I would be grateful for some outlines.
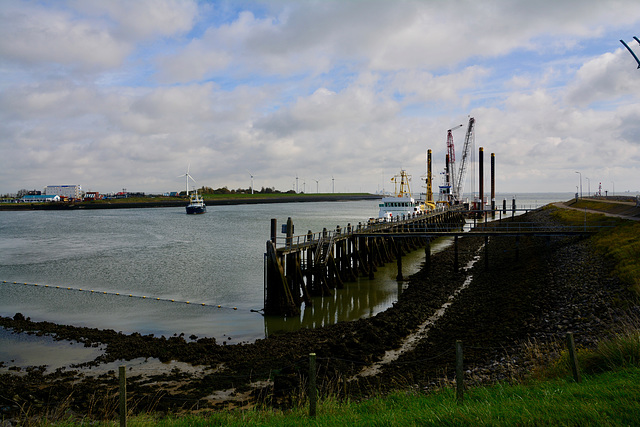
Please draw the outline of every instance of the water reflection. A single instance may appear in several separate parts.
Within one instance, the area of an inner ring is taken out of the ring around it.
[[[397,271],[397,265],[394,261],[384,266],[378,268],[373,281],[363,276],[354,282],[347,282],[343,289],[335,289],[332,296],[312,298],[312,305],[308,307],[303,306],[300,316],[283,317],[277,316],[264,316],[265,337],[277,333],[294,331],[303,328],[314,328],[328,325],[343,321],[351,321],[363,318],[371,317],[389,307],[395,302],[407,283],[396,281]],[[403,273],[405,277],[415,273],[423,266],[425,254],[422,248],[403,256]],[[432,242],[431,247],[432,253],[440,251],[452,244],[453,238],[440,238]]]

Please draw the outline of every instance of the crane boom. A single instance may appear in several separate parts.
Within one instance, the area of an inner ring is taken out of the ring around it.
[[[457,129],[463,126],[463,123],[452,128],[447,131],[447,152],[449,159],[449,173],[446,179],[446,184],[453,188],[453,186],[456,174],[455,173],[455,149],[454,145],[452,132]]]
[[[455,182],[453,188],[453,194],[455,200],[460,200],[462,197],[462,186],[464,179],[465,172],[467,159],[471,148],[471,145],[474,144],[475,138],[474,128],[475,126],[475,119],[470,116],[462,154],[462,158],[460,166],[457,177],[454,176]]]

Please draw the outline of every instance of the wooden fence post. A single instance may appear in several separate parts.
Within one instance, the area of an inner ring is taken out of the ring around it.
[[[119,366],[119,409],[120,427],[126,427],[127,423],[127,409],[126,386],[126,366]]]
[[[581,383],[581,375],[579,369],[575,348],[575,344],[573,335],[570,331],[567,335],[567,344],[569,352],[569,357],[573,375],[574,379],[577,383]]]
[[[464,382],[463,359],[462,340],[456,340],[456,378],[457,400],[457,404],[462,404],[464,397]]]
[[[310,353],[309,356],[309,417],[316,417],[317,396],[316,381],[316,353]]]

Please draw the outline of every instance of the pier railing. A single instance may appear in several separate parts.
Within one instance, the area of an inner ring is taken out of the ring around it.
[[[272,240],[276,245],[278,251],[298,250],[309,245],[315,246],[320,242],[329,239],[334,241],[368,233],[381,233],[388,232],[395,229],[401,229],[406,225],[410,225],[421,222],[431,223],[431,229],[439,228],[442,229],[454,227],[459,228],[461,224],[458,218],[450,224],[440,221],[437,227],[431,219],[436,219],[448,214],[449,218],[452,213],[460,214],[467,211],[461,206],[455,206],[445,210],[440,210],[422,214],[414,214],[388,219],[371,219],[367,222],[360,222],[355,225],[348,224],[343,228],[339,226],[332,230],[325,229],[319,232],[287,236],[272,236]],[[412,229],[417,229],[414,225]]]
[[[265,255],[265,314],[292,315],[299,314],[301,303],[311,304],[311,296],[330,296],[335,288],[342,288],[347,281],[354,281],[360,275],[372,278],[378,267],[394,260],[398,262],[398,276],[401,277],[401,262],[403,254],[429,244],[427,237],[409,234],[422,229],[443,231],[452,230],[460,230],[465,223],[466,212],[461,205],[451,208],[423,214],[413,214],[399,217],[384,221],[377,219],[355,225],[348,224],[345,228],[338,227],[334,230],[325,229],[321,232],[293,235],[293,222],[290,217],[283,227],[284,237],[277,235],[277,221],[272,218],[271,239],[266,243],[267,249]],[[407,233],[400,239],[396,238],[400,233]]]

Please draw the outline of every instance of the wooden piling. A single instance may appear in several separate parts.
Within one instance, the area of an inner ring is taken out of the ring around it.
[[[422,215],[412,214],[395,218],[387,223],[358,224],[356,228],[348,224],[344,230],[338,226],[331,232],[326,229],[315,235],[310,229],[306,235],[295,237],[293,221],[290,217],[281,231],[286,235],[283,246],[277,248],[277,220],[271,219],[271,235],[265,251],[265,314],[296,315],[300,313],[302,303],[310,305],[312,296],[331,296],[334,289],[343,287],[346,282],[353,281],[362,276],[373,279],[377,268],[395,260],[398,266],[398,280],[403,280],[402,259],[404,252],[409,252],[424,246],[426,271],[431,270],[431,242],[429,236],[421,233],[448,231],[464,224],[465,219],[462,211],[453,210]],[[455,270],[458,271],[458,241],[455,237]],[[407,236],[398,237],[399,233]],[[367,235],[369,231],[376,233]]]

